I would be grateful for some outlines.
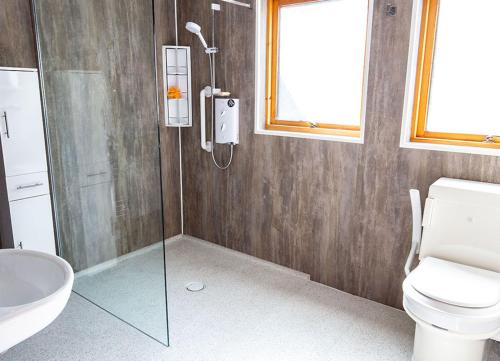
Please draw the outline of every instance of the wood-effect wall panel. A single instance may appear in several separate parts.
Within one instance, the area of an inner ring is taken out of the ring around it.
[[[80,270],[163,240],[160,192],[161,178],[156,90],[153,33],[153,2],[119,1],[102,2],[98,0],[67,2],[59,0],[35,0],[40,32],[40,50],[47,110],[47,126],[51,153],[55,208],[63,257],[69,261],[76,270]]]
[[[37,64],[33,26],[31,11],[30,0],[0,0],[0,67],[36,68]]]
[[[3,153],[1,144],[0,140],[0,249],[9,248],[13,248],[14,244],[12,228],[10,214],[10,207],[8,197],[6,180],[5,175],[5,170],[3,162]]]
[[[409,250],[411,235],[411,212],[408,193],[409,188],[419,188],[424,198],[431,183],[443,176],[500,183],[500,158],[494,157],[405,149],[399,147],[411,19],[412,1],[394,0],[393,4],[398,7],[397,17],[385,16],[385,2],[375,1],[372,33],[365,145],[259,135],[254,134],[254,41],[255,11],[224,4],[217,18],[216,35],[221,52],[217,56],[217,85],[240,98],[240,138],[231,167],[226,172],[215,169],[209,155],[199,147],[199,111],[197,95],[194,100],[194,126],[182,134],[185,233],[192,235],[310,274],[313,280],[392,306],[402,307],[401,283],[404,278],[403,266]],[[193,21],[201,25],[206,37],[210,39],[210,0],[179,0],[179,32],[182,45],[192,45],[193,86],[194,92],[209,83],[208,60],[195,36],[184,30],[183,23]]]
[[[155,27],[155,31],[157,62],[157,81],[158,89],[161,155],[162,180],[164,225],[164,234],[166,238],[181,234],[181,208],[180,179],[179,142],[179,130],[176,128],[171,128],[164,126],[164,95],[166,91],[163,86],[163,72],[162,45],[175,45],[175,0],[154,0]]]

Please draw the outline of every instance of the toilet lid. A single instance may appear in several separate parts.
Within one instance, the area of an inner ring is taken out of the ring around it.
[[[426,257],[414,271],[410,274],[412,286],[419,292],[426,296],[442,302],[457,306],[473,308],[484,308],[493,306],[500,303],[500,274],[498,273],[464,265],[431,257]]]

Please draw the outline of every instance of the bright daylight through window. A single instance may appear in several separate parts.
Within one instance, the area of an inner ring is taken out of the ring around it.
[[[266,128],[274,130],[341,135],[359,138],[364,112],[366,74],[367,42],[369,0],[325,0],[321,1],[301,0],[268,0],[267,41]]]
[[[500,1],[492,0],[423,0],[417,69],[410,140],[414,142],[495,148],[500,148],[500,112],[498,108],[500,93],[498,85],[500,84],[500,22],[497,17],[500,12]]]

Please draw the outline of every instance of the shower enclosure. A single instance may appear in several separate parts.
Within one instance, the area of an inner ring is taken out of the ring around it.
[[[156,83],[153,8],[152,1],[120,0],[34,0],[33,4],[51,176],[53,202],[58,244],[58,253],[72,265],[76,273],[74,292],[164,344],[168,344],[168,332],[164,252],[157,94]]]

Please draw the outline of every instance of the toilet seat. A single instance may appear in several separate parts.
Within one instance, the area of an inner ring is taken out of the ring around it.
[[[417,291],[430,298],[449,304],[462,307],[477,308],[484,308],[494,306],[500,302],[500,273],[490,271],[432,257],[426,257],[411,274],[411,284]]]
[[[496,299],[497,289],[500,289],[500,275],[496,284],[496,273],[492,272],[484,274],[482,270],[435,258],[428,257],[403,281],[403,306],[409,314],[424,322],[458,334],[490,338],[497,334],[500,330],[500,299]],[[467,281],[464,272],[469,271],[473,272],[473,277]],[[451,282],[451,277],[455,276],[465,282]],[[441,278],[437,273],[435,278],[431,280],[433,273],[438,270],[441,272]],[[477,282],[488,289],[477,289]],[[425,287],[425,280],[429,281],[429,288]],[[460,286],[460,292],[455,288]],[[460,306],[466,304],[470,307]],[[477,292],[473,296],[471,292]],[[485,278],[481,279],[483,273]]]

